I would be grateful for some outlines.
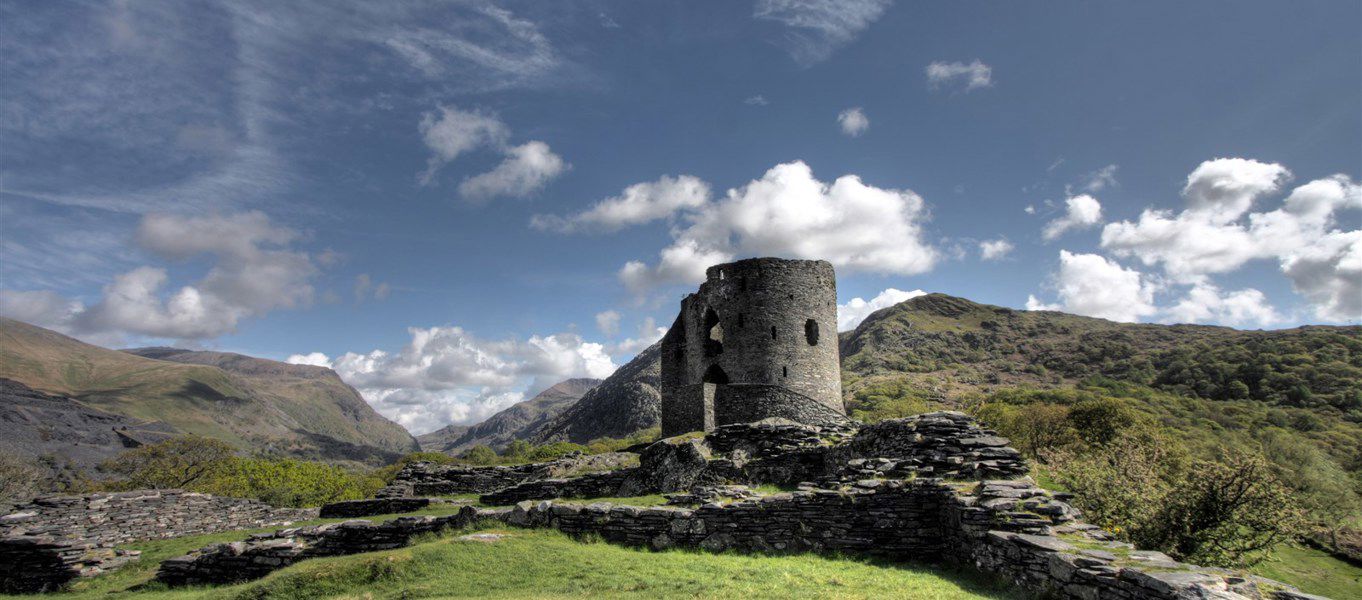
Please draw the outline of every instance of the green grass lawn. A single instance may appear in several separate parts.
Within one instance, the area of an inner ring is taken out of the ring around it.
[[[1272,556],[1255,566],[1252,571],[1259,575],[1291,584],[1308,593],[1326,596],[1336,600],[1362,598],[1362,569],[1316,549],[1286,545],[1282,545],[1275,549]]]
[[[460,540],[461,532],[431,538],[405,549],[305,561],[260,580],[240,585],[170,590],[150,581],[158,562],[212,542],[242,539],[243,531],[137,544],[144,553],[142,560],[114,573],[78,582],[70,592],[41,596],[57,600],[92,598],[209,598],[213,599],[306,598],[430,598],[453,597],[508,598],[814,598],[1019,599],[1027,597],[1002,582],[970,571],[808,555],[772,556],[709,553],[685,550],[655,552],[590,541],[578,541],[552,530],[482,529],[508,535],[495,543]]]

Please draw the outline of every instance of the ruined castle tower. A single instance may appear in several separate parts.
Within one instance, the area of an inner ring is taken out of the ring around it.
[[[662,434],[668,436],[779,416],[810,425],[846,420],[841,390],[837,329],[837,311],[834,269],[825,261],[759,258],[712,266],[698,291],[683,298],[679,314],[661,345]]]

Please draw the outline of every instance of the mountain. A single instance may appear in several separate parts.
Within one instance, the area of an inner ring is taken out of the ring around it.
[[[259,359],[236,354],[156,348],[123,352],[90,345],[52,331],[10,319],[0,318],[0,376],[48,394],[67,397],[89,408],[141,422],[159,421],[181,432],[219,438],[246,450],[277,452],[304,458],[379,463],[418,448],[416,441],[402,427],[380,416],[330,369]]]
[[[453,454],[483,444],[499,451],[516,439],[528,440],[553,419],[603,381],[597,379],[580,378],[567,380],[552,386],[530,399],[518,403],[471,427],[452,425],[417,437],[423,450]]]
[[[539,430],[530,441],[537,443],[564,441],[584,443],[600,437],[623,438],[639,430],[658,426],[660,419],[660,341],[643,351]]]
[[[179,433],[173,427],[158,421],[144,421],[106,412],[87,406],[72,398],[42,393],[16,381],[0,378],[0,432],[0,450],[45,467],[56,479],[70,479],[79,474],[92,472],[95,466],[124,450],[144,443],[158,441]]]
[[[1214,326],[1121,323],[1051,311],[1022,311],[982,304],[942,294],[928,294],[872,313],[854,331],[842,333],[839,339],[846,394],[853,397],[864,386],[889,379],[909,383],[939,399],[1019,385],[1056,387],[1098,376],[1148,386],[1167,392],[1216,400],[1257,400],[1273,405],[1346,413],[1362,411],[1362,326],[1313,326],[1271,331],[1246,331]]]

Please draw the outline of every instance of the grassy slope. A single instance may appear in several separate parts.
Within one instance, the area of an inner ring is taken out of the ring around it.
[[[1348,563],[1315,549],[1293,546],[1282,546],[1275,550],[1269,559],[1255,566],[1252,570],[1256,574],[1295,585],[1305,592],[1340,600],[1351,598],[1362,598],[1362,568]]]
[[[676,550],[660,553],[593,542],[578,542],[552,530],[494,530],[511,536],[495,543],[458,540],[458,534],[444,535],[404,549],[307,561],[255,582],[237,585],[172,591],[150,582],[160,561],[212,543],[243,539],[249,532],[234,532],[139,543],[129,547],[143,551],[142,559],[113,573],[75,583],[71,591],[43,596],[60,600],[91,598],[308,598],[331,597],[399,598],[435,597],[536,598],[683,598],[708,597],[777,598],[856,598],[889,597],[942,600],[1023,598],[1003,583],[973,572],[807,555],[771,556],[708,553]],[[411,514],[442,514],[458,509],[445,507]]]
[[[244,448],[256,448],[266,443],[275,448],[302,451],[304,455],[316,455],[318,443],[304,439],[298,431],[317,433],[352,444],[375,445],[397,453],[415,448],[413,440],[397,425],[382,419],[337,377],[306,379],[230,373],[217,366],[157,360],[95,346],[37,327],[0,317],[0,377],[13,379],[38,390],[66,395],[103,410],[147,421],[160,420],[182,431],[221,439]]]

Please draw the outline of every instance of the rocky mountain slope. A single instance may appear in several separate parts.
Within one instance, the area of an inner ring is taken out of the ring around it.
[[[515,440],[528,440],[566,409],[603,381],[596,379],[580,378],[567,380],[552,386],[528,400],[523,401],[497,413],[481,423],[471,426],[450,425],[437,431],[422,435],[417,438],[423,450],[455,454],[478,445],[485,445],[499,451]]]
[[[218,438],[248,450],[275,452],[306,458],[380,463],[417,448],[417,442],[404,429],[380,416],[329,368],[295,365],[225,353],[156,349],[123,352],[94,346],[45,329],[9,319],[0,319],[0,375],[42,392],[69,397],[88,407],[141,422],[160,421],[179,431]],[[19,426],[5,423],[6,434]]]
[[[69,397],[45,394],[16,381],[0,378],[0,451],[37,464],[59,479],[68,479],[82,473],[89,473],[100,463],[130,447],[161,440],[178,433],[176,429],[162,422],[134,419],[89,407]]]
[[[562,441],[584,443],[600,437],[622,438],[642,429],[658,426],[660,419],[660,341],[644,350],[538,431],[530,440],[535,443]]]

